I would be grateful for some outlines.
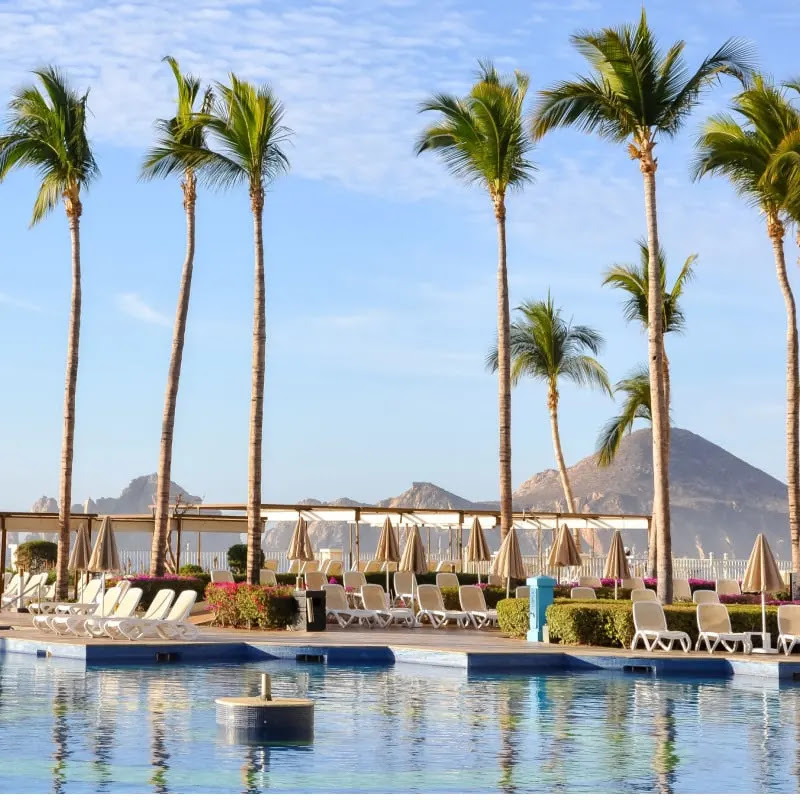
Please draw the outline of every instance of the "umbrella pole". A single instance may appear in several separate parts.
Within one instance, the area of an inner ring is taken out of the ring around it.
[[[765,593],[764,591],[761,592],[762,620],[762,642],[766,648],[766,616],[765,597]]]
[[[618,589],[617,580],[615,577],[614,582],[614,599],[617,600],[618,598]]]

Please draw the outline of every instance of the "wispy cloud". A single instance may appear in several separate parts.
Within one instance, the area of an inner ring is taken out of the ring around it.
[[[41,311],[40,306],[20,298],[15,297],[4,292],[0,292],[0,305],[4,305],[22,310],[37,312]]]
[[[133,318],[146,323],[163,327],[170,327],[171,321],[167,316],[156,310],[147,303],[136,293],[122,293],[116,296],[117,304],[121,312]]]

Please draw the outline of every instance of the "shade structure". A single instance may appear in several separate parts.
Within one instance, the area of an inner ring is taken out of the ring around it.
[[[387,516],[384,521],[379,539],[375,556],[375,560],[386,562],[386,591],[389,592],[389,569],[388,565],[390,561],[399,562],[399,549],[391,519]]]
[[[120,567],[119,557],[116,544],[112,522],[110,516],[104,516],[88,564],[88,570],[92,572],[112,572],[119,571]]]
[[[506,583],[507,597],[510,593],[510,579],[525,580],[526,572],[522,558],[516,529],[512,527],[503,540],[497,554],[490,567],[490,573],[505,579]]]
[[[405,545],[399,564],[398,569],[402,571],[409,571],[415,573],[427,572],[427,558],[418,526],[413,525],[407,538]]]
[[[308,533],[307,521],[301,517],[297,520],[287,553],[287,559],[290,561],[309,561],[313,559],[313,551]]]
[[[761,594],[762,617],[762,634],[766,636],[766,593],[772,593],[785,590],[785,586],[773,554],[763,533],[759,533],[756,539],[747,564],[742,585],[742,592]]]
[[[581,557],[578,551],[573,537],[569,529],[566,524],[562,524],[560,527],[549,556],[548,565],[551,569],[556,568],[574,566],[579,566],[581,563]]]
[[[618,580],[627,579],[631,577],[630,570],[620,532],[616,529],[612,537],[607,558],[605,564],[603,577],[615,579],[614,588],[615,599],[617,598]]]
[[[91,555],[91,551],[90,538],[86,526],[81,524],[78,530],[76,540],[69,558],[68,567],[69,571],[81,571],[87,569]]]
[[[479,518],[475,515],[470,529],[470,533],[467,546],[466,559],[469,562],[473,562],[477,563],[490,560],[491,556]],[[478,566],[478,581],[480,584],[480,569]]]

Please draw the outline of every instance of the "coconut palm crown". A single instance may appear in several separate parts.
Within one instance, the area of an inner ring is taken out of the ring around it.
[[[599,466],[609,466],[614,460],[624,436],[631,431],[636,420],[652,421],[651,408],[651,398],[648,369],[646,365],[641,365],[614,385],[614,394],[622,393],[624,397],[618,414],[607,421],[601,430],[597,444],[597,462]]]

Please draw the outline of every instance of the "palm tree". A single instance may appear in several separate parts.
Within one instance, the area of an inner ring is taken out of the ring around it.
[[[562,82],[541,93],[533,122],[533,134],[537,138],[558,127],[574,126],[618,143],[627,142],[629,155],[638,162],[644,184],[649,257],[648,308],[662,308],[662,290],[658,275],[659,241],[657,219],[655,174],[658,164],[654,150],[659,137],[670,138],[677,134],[687,116],[697,104],[702,90],[724,72],[744,80],[749,73],[748,51],[740,41],[730,39],[712,55],[704,59],[695,72],[689,74],[683,55],[685,43],[678,40],[665,53],[660,49],[649,26],[643,9],[638,24],[579,33],[572,37],[573,44],[588,60],[593,72],[588,76]],[[653,445],[654,505],[658,519],[658,593],[663,603],[671,600],[672,588],[668,453],[665,446],[668,424],[668,410],[664,392],[663,319],[659,313],[648,321],[648,355],[653,415]]]
[[[159,135],[156,145],[146,154],[142,170],[142,178],[147,179],[180,175],[186,221],[186,247],[175,319],[162,423],[156,494],[154,529],[151,551],[151,575],[162,576],[165,571],[165,557],[169,525],[171,470],[175,415],[191,289],[195,243],[196,174],[191,164],[197,149],[205,146],[203,126],[192,124],[197,112],[208,113],[211,97],[210,92],[206,92],[200,109],[195,108],[200,92],[200,81],[194,76],[181,74],[178,62],[168,55],[164,60],[169,64],[177,85],[177,101],[174,118],[157,120],[156,127]]]
[[[800,114],[787,97],[786,90],[757,75],[752,86],[743,90],[732,102],[733,116],[729,114],[714,115],[707,122],[697,144],[698,153],[694,168],[695,179],[712,173],[729,178],[738,193],[757,206],[764,215],[767,231],[772,247],[779,284],[784,297],[787,319],[787,474],[790,530],[793,570],[800,570],[800,441],[798,426],[800,397],[798,393],[798,342],[796,305],[787,274],[784,246],[786,226],[800,219],[797,165],[800,154]]]
[[[38,224],[63,199],[70,232],[72,285],[68,334],[59,498],[59,524],[57,558],[56,597],[63,600],[67,597],[75,406],[78,365],[81,307],[81,261],[80,242],[81,192],[100,174],[86,134],[87,92],[81,95],[71,88],[65,76],[53,65],[33,72],[42,86],[27,86],[16,93],[9,104],[8,132],[0,137],[0,182],[15,168],[33,167],[42,179],[34,205],[31,226]]]
[[[599,466],[606,467],[612,463],[618,451],[623,437],[631,431],[636,420],[645,420],[652,423],[649,371],[646,365],[640,365],[614,386],[614,394],[621,393],[625,395],[618,414],[608,420],[601,430],[597,443],[597,462]]]
[[[528,75],[516,71],[513,80],[500,76],[491,62],[480,61],[476,81],[467,96],[459,97],[443,93],[436,94],[420,105],[420,112],[435,112],[440,118],[422,132],[416,143],[416,153],[436,151],[452,175],[471,184],[476,184],[487,192],[492,203],[497,227],[498,243],[497,291],[498,323],[499,457],[501,512],[501,536],[505,536],[512,524],[510,365],[509,346],[510,319],[506,249],[506,194],[511,189],[518,189],[531,180],[534,165],[527,158],[533,144],[526,133],[523,117],[525,99],[529,83]]]
[[[206,145],[194,147],[186,154],[185,166],[197,170],[200,177],[210,186],[224,188],[243,183],[248,187],[254,230],[254,304],[247,514],[248,518],[246,579],[250,583],[258,583],[262,529],[261,512],[262,442],[266,335],[265,277],[263,243],[263,217],[265,188],[288,169],[289,163],[283,148],[292,132],[282,124],[283,106],[268,85],[256,86],[230,73],[230,85],[216,84],[215,99],[210,113],[195,116],[193,125],[202,126],[212,134],[216,148]]]
[[[524,375],[547,383],[547,404],[550,417],[554,451],[568,512],[575,513],[574,499],[562,449],[558,422],[559,379],[567,379],[579,386],[597,387],[611,395],[611,389],[605,368],[595,358],[604,344],[603,337],[595,329],[565,320],[560,309],[555,307],[549,292],[546,301],[527,301],[515,309],[521,313],[521,318],[510,325],[511,382],[515,386]],[[498,351],[495,347],[487,356],[487,367],[494,372],[498,367]]]

